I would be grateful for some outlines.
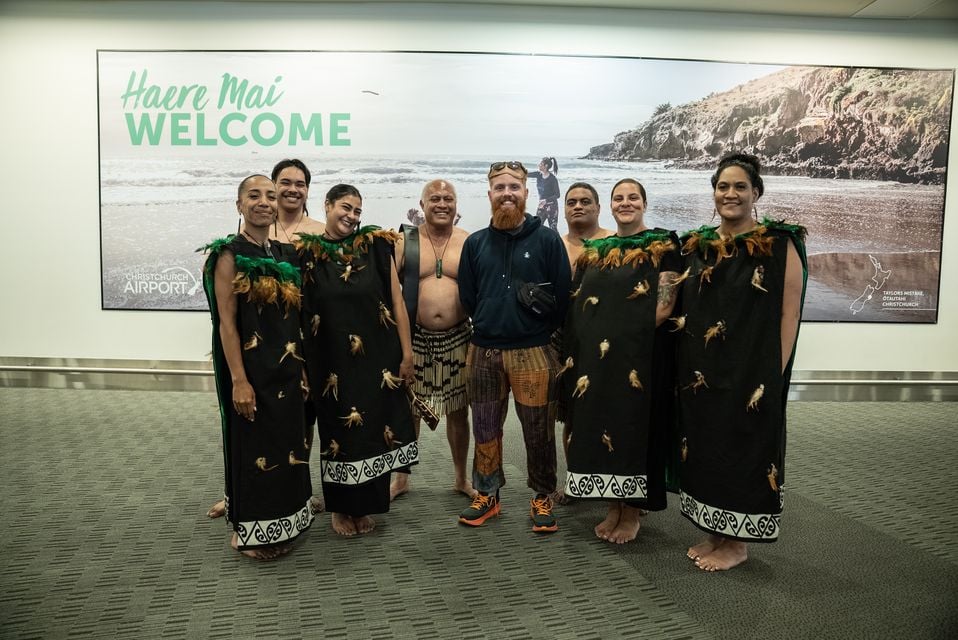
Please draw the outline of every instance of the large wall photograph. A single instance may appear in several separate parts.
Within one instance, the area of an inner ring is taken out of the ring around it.
[[[643,181],[649,196],[646,224],[686,231],[714,221],[709,179],[719,157],[732,150],[758,154],[767,173],[765,194],[758,203],[758,214],[808,227],[809,281],[804,320],[930,323],[937,319],[946,173],[954,84],[954,70],[792,66],[652,59],[462,53],[353,52],[98,51],[102,305],[104,309],[205,310],[200,274],[203,258],[194,249],[237,230],[236,186],[249,173],[268,173],[282,158],[300,157],[312,171],[309,214],[322,220],[324,192],[339,181],[356,185],[364,196],[363,223],[395,228],[416,217],[421,187],[430,179],[446,178],[458,188],[461,227],[473,231],[489,223],[486,170],[496,160],[520,160],[533,171],[542,157],[555,157],[561,190],[576,181],[591,182],[600,193],[602,227],[615,228],[608,205],[611,186],[625,176]],[[529,212],[536,211],[535,181],[530,179]],[[567,230],[560,213],[559,234]]]

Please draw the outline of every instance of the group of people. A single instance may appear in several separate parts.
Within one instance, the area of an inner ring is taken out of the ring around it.
[[[491,224],[471,234],[459,228],[455,186],[441,178],[425,184],[420,199],[424,221],[394,231],[361,225],[362,197],[353,185],[336,185],[325,195],[325,225],[308,216],[309,170],[299,160],[283,160],[269,177],[254,174],[241,183],[236,204],[242,221],[236,234],[209,244],[204,276],[213,321],[214,363],[223,424],[226,500],[209,514],[225,513],[233,529],[232,547],[258,560],[280,556],[311,523],[317,509],[308,471],[311,450],[317,446],[324,499],[335,532],[346,537],[372,531],[392,500],[410,490],[422,417],[433,427],[443,415],[455,471],[454,489],[469,498],[458,522],[478,527],[499,514],[503,471],[503,429],[511,393],[526,449],[531,527],[537,534],[558,531],[554,502],[575,499],[606,499],[609,511],[593,532],[604,540],[621,544],[637,537],[644,513],[665,509],[667,490],[678,491],[681,513],[707,534],[704,541],[688,549],[687,556],[705,571],[730,569],[747,559],[747,543],[778,539],[784,480],[785,406],[805,287],[804,228],[758,217],[755,205],[765,189],[755,157],[736,153],[723,158],[711,179],[717,223],[682,234],[646,225],[647,192],[633,179],[620,180],[610,192],[614,231],[599,226],[600,197],[593,186],[580,181],[567,188],[564,203],[569,232],[563,237],[526,209],[528,172],[520,161],[494,162],[488,171]],[[569,470],[561,488],[557,478],[556,418],[564,423],[561,439]],[[471,478],[466,474],[471,410],[474,451]],[[544,158],[538,177],[558,168]],[[313,446],[313,419],[318,424],[319,444]]]

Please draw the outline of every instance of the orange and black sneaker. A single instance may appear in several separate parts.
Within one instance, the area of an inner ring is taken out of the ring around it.
[[[556,519],[552,513],[553,503],[550,497],[544,494],[537,494],[531,501],[531,506],[530,515],[533,521],[533,532],[540,533],[549,533],[557,531],[558,527]]]
[[[498,494],[496,496],[480,493],[476,494],[471,505],[460,513],[459,522],[471,526],[480,526],[489,518],[499,515],[500,511],[500,506]]]

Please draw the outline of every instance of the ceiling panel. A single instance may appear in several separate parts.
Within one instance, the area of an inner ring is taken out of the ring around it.
[[[819,17],[874,19],[941,19],[958,20],[958,0],[725,0],[721,2],[714,0],[417,0],[421,4],[454,4],[473,5],[480,4],[521,6],[526,5],[659,10],[762,14]],[[292,0],[304,2],[334,2],[343,0]],[[380,2],[407,3],[411,0],[378,0]],[[245,0],[258,3],[263,0]]]

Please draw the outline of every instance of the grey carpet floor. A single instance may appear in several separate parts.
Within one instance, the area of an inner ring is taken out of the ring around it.
[[[321,514],[292,553],[273,563],[258,563],[229,550],[227,525],[202,515],[221,490],[222,466],[214,395],[207,393],[25,389],[0,389],[0,543],[0,638],[949,638],[958,637],[958,511],[952,490],[958,483],[958,405],[947,403],[794,403],[790,405],[787,498],[780,543],[752,546],[749,562],[727,573],[704,575],[683,557],[685,550],[700,534],[678,514],[674,497],[668,510],[647,516],[638,541],[617,547],[597,540],[590,530],[604,514],[603,503],[583,502],[557,509],[561,531],[549,537],[531,534],[521,438],[514,416],[506,424],[506,475],[502,516],[475,530],[457,525],[455,517],[466,501],[451,491],[451,461],[442,431],[422,433],[423,462],[414,471],[412,492],[397,501],[372,535],[344,540],[330,531],[328,514]]]

